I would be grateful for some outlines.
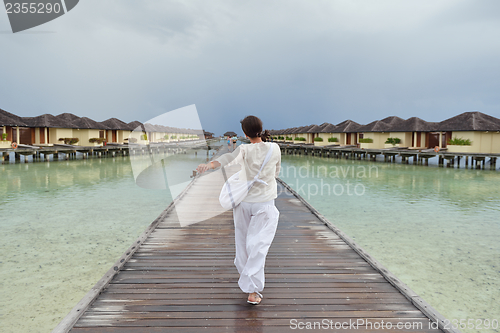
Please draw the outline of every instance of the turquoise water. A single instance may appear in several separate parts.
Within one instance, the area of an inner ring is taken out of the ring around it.
[[[453,169],[330,159],[325,158],[283,156],[282,177],[315,207],[433,306],[449,319],[500,319],[500,247],[498,242],[500,234],[500,173],[492,171]],[[0,216],[1,281],[0,316],[2,332],[49,332],[103,275],[119,257],[172,200],[168,191],[144,189],[135,185],[129,157],[114,158],[5,165],[0,165]],[[190,171],[207,156],[178,155],[173,169]]]
[[[302,156],[282,156],[282,178],[305,198],[319,211],[434,307],[448,319],[500,319],[500,172],[496,171],[455,169],[382,163],[375,163]],[[484,330],[464,329],[463,332],[486,331],[500,332],[494,329]]]
[[[169,191],[163,190],[142,189],[135,184],[129,157],[0,165],[0,225],[2,232],[0,236],[0,249],[2,254],[0,276],[1,285],[0,324],[1,332],[50,332],[104,274],[144,230],[167,206],[172,200]],[[173,169],[179,169],[179,165],[183,166],[184,178],[188,179],[195,166],[206,159],[206,151],[197,156],[193,154],[173,156],[169,161],[175,161]]]

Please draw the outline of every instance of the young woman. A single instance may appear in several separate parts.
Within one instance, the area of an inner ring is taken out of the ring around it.
[[[231,153],[224,154],[208,164],[200,164],[197,169],[201,174],[206,170],[237,163],[241,165],[240,178],[252,179],[256,176],[269,150],[273,149],[271,157],[258,177],[266,183],[255,182],[245,199],[233,209],[235,232],[235,242],[236,254],[234,263],[240,275],[238,283],[241,290],[248,294],[248,302],[252,304],[259,304],[263,297],[261,293],[265,283],[264,269],[266,257],[276,232],[279,216],[279,212],[275,206],[274,200],[277,196],[277,187],[276,178],[279,174],[281,163],[281,154],[279,146],[275,143],[268,143],[269,131],[262,131],[262,121],[254,116],[248,116],[241,121],[242,130],[252,143],[241,145]]]

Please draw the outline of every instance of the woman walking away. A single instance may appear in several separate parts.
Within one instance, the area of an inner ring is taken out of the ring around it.
[[[231,138],[229,135],[227,138],[228,149],[232,148],[231,147]]]
[[[275,143],[266,142],[269,135],[267,130],[263,132],[261,120],[254,116],[248,116],[241,121],[242,130],[251,143],[240,145],[235,151],[223,155],[208,164],[200,164],[197,169],[201,174],[206,170],[237,163],[241,165],[240,178],[253,179],[257,176],[262,165],[265,164],[258,177],[262,182],[256,181],[243,201],[233,209],[235,232],[235,243],[236,253],[234,263],[240,275],[238,283],[241,290],[248,294],[248,303],[257,304],[261,303],[265,280],[264,269],[266,257],[276,232],[279,216],[279,212],[275,206],[274,200],[277,196],[277,187],[276,178],[279,174],[281,163],[281,155],[279,146]],[[266,156],[271,149],[272,154],[267,163],[263,163]]]

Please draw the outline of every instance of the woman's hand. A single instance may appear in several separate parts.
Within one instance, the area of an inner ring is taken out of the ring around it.
[[[210,165],[208,164],[200,164],[196,169],[198,172],[199,173],[201,174],[210,169],[211,169]]]

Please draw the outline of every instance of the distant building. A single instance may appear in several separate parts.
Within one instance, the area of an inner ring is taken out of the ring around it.
[[[230,137],[237,136],[237,133],[229,131],[223,134],[226,138],[228,136]]]
[[[336,125],[325,123],[318,125],[312,125],[272,131],[272,135],[276,137],[281,136],[283,141],[320,145],[337,144],[342,146],[349,145],[355,145],[367,149],[380,149],[394,146],[386,143],[388,138],[397,138],[400,142],[397,146],[413,149],[446,148],[451,152],[492,153],[500,153],[500,119],[478,112],[473,112],[466,112],[440,122],[428,122],[417,117],[412,117],[406,120],[395,116],[387,117],[381,120],[377,120],[365,125],[361,125],[351,120],[347,120]],[[456,138],[470,141],[471,145],[450,145],[449,141]]]
[[[212,139],[214,134],[215,133],[208,132],[204,130],[203,132],[205,140],[206,139]]]
[[[133,142],[165,142],[193,140],[203,139],[204,135],[201,130],[184,129],[159,125],[145,124],[135,121],[128,124],[116,118],[111,118],[102,122],[98,122],[86,117],[79,117],[70,113],[64,113],[57,116],[46,114],[35,117],[21,117],[0,109],[0,143],[2,148],[10,147],[10,142],[32,145],[48,145],[65,143],[59,139],[72,138],[77,138],[78,142],[74,145],[85,146],[101,145],[103,140],[109,143],[128,143],[130,137]],[[3,133],[6,133],[6,140],[1,140]],[[94,139],[102,139],[96,143]]]

